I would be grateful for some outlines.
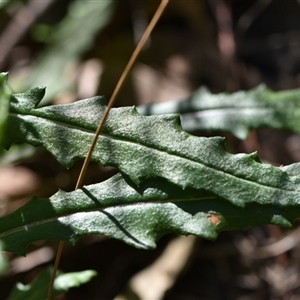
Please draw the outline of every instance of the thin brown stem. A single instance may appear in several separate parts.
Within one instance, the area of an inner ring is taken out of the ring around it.
[[[165,8],[169,1],[162,1],[151,21],[148,26],[139,43],[135,49],[121,76],[108,103],[101,120],[99,124],[95,134],[91,145],[82,167],[78,180],[76,187],[76,189],[80,187],[82,183],[84,177],[94,149],[101,131],[108,116],[109,110],[113,106],[120,91],[124,84],[127,77],[139,55],[146,42],[150,35],[157,22],[160,18]]]
[[[138,57],[141,51],[148,39],[151,33],[166,7],[170,0],[162,0],[152,19],[142,37],[140,41],[135,49],[122,74],[119,80],[109,101],[95,133],[94,137],[84,162],[76,184],[75,190],[81,187],[87,168],[92,156],[93,151],[96,145],[98,138],[106,120],[108,116],[110,108],[113,106],[120,91],[124,84],[126,79]],[[52,300],[52,294],[53,286],[55,278],[63,248],[64,242],[60,241],[56,256],[56,258],[50,283],[47,298],[47,300]]]
[[[49,286],[47,297],[47,300],[51,300],[52,298],[53,287],[56,276],[57,271],[61,256],[64,245],[64,242],[62,241],[60,241],[59,244],[57,251],[54,265],[50,281]]]

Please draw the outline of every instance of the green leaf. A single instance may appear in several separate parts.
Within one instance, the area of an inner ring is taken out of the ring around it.
[[[74,88],[71,83],[69,71],[78,63],[81,55],[91,47],[98,32],[107,25],[113,13],[116,1],[112,0],[100,1],[87,1],[77,0],[71,2],[68,8],[68,13],[58,26],[54,28],[52,36],[46,41],[50,44],[37,60],[32,69],[32,73],[29,77],[27,86],[48,85],[49,92],[41,104],[45,104],[59,93],[68,91]]]
[[[169,232],[198,235],[208,239],[215,239],[220,230],[243,229],[251,226],[270,223],[285,226],[292,226],[293,220],[299,216],[299,192],[300,188],[299,165],[282,168],[278,168],[261,163],[256,153],[231,155],[225,151],[224,141],[221,137],[207,138],[193,136],[183,131],[177,115],[142,116],[132,107],[112,109],[99,139],[92,158],[102,164],[116,166],[125,175],[119,175],[101,184],[81,189],[71,193],[59,192],[50,199],[42,200],[34,198],[26,205],[14,213],[0,219],[0,236],[8,250],[21,254],[26,254],[26,244],[39,239],[55,239],[64,240],[74,243],[82,236],[93,234],[100,234],[119,239],[136,247],[147,249],[155,247],[156,239]],[[16,95],[12,98],[5,139],[5,146],[9,147],[13,142],[21,140],[36,146],[43,146],[49,150],[60,163],[68,167],[76,160],[85,157],[94,134],[97,125],[105,109],[105,98],[97,97],[80,101],[73,104],[35,108],[44,95],[44,88],[38,87],[25,93]]]
[[[9,268],[9,263],[7,258],[3,252],[2,253],[3,249],[3,244],[1,240],[0,242],[0,278]]]
[[[0,9],[2,9],[11,3],[18,1],[21,2],[18,0],[4,0],[0,1]]]
[[[82,236],[100,234],[123,241],[135,247],[143,249],[151,249],[155,247],[155,241],[164,234],[175,233],[186,235],[193,234],[213,241],[222,230],[245,229],[255,225],[272,224],[291,227],[293,222],[300,214],[300,206],[296,201],[299,196],[296,184],[288,190],[283,191],[280,198],[275,199],[271,192],[262,204],[249,200],[247,195],[240,195],[246,199],[244,207],[234,204],[219,196],[201,189],[186,188],[185,190],[163,179],[148,179],[138,187],[134,183],[124,176],[118,174],[102,183],[88,186],[69,193],[60,191],[49,199],[41,199],[34,197],[27,204],[11,214],[0,219],[0,237],[5,245],[5,249],[25,256],[27,245],[31,242],[43,239],[62,240],[74,243]],[[293,166],[293,172],[300,171],[300,165]],[[299,176],[292,175],[293,180],[299,182]],[[278,170],[288,176],[289,172]],[[234,192],[239,193],[238,185]]]
[[[134,108],[126,107],[111,109],[108,119],[93,154],[92,159],[103,164],[117,167],[122,173],[127,174],[136,185],[140,185],[144,179],[157,177],[164,178],[170,182],[182,188],[204,189],[232,202],[236,205],[243,206],[248,202],[254,202],[264,204],[289,202],[294,205],[298,201],[294,189],[298,189],[297,183],[284,172],[277,168],[261,163],[256,153],[248,155],[244,154],[233,155],[226,152],[223,139],[219,137],[209,138],[193,136],[183,131],[180,126],[179,117],[175,115],[142,116]],[[15,95],[11,104],[11,110],[7,127],[9,131],[6,137],[5,144],[7,148],[12,142],[21,140],[36,146],[43,146],[51,152],[62,165],[69,167],[79,158],[83,159],[86,155],[97,125],[105,108],[104,98],[98,97],[80,101],[67,105],[52,106],[34,109],[44,94],[44,88],[36,88],[26,93]]]
[[[189,132],[200,130],[221,130],[230,132],[237,137],[241,139],[246,139],[251,129],[256,129],[266,127],[281,129],[285,129],[300,133],[300,114],[299,103],[300,89],[277,92],[273,92],[264,85],[261,85],[249,91],[241,91],[231,94],[226,93],[212,94],[204,87],[202,87],[185,100],[174,102],[176,101],[137,107],[138,111],[144,115],[159,114],[180,113],[182,125],[183,129]]]
[[[2,141],[3,141],[6,124],[8,118],[9,110],[9,102],[12,95],[11,89],[10,88],[8,84],[8,73],[0,73],[0,146],[2,145]]]
[[[7,300],[24,300],[22,299],[31,300],[39,300],[47,298],[47,293],[52,272],[52,267],[47,269],[43,270],[41,274],[30,284],[25,285],[21,283],[17,283],[17,284],[12,291],[9,296]],[[68,291],[70,288],[77,287],[91,280],[91,279],[98,274],[92,270],[85,270],[87,271],[68,273],[64,274],[60,273],[55,280],[54,285],[53,292],[53,296],[55,297],[64,292]]]

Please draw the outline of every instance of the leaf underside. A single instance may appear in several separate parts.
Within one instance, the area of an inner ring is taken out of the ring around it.
[[[255,225],[259,225],[271,223],[291,228],[293,220],[300,214],[300,207],[271,204],[261,205],[254,203],[249,203],[242,207],[234,205],[222,198],[203,190],[197,190],[189,188],[183,190],[177,186],[162,179],[155,179],[147,180],[137,188],[134,183],[120,173],[102,183],[88,186],[69,193],[60,191],[48,199],[33,198],[24,206],[13,213],[0,219],[0,238],[4,243],[6,250],[22,255],[26,255],[26,246],[31,242],[42,239],[63,240],[74,244],[81,236],[100,234],[121,240],[137,248],[146,249],[153,249],[158,238],[167,233],[176,233],[186,235],[193,234],[213,241],[222,230],[245,229]]]

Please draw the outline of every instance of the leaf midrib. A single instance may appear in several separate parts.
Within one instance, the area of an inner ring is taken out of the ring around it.
[[[119,208],[123,206],[126,207],[135,206],[145,204],[174,204],[180,202],[188,202],[205,200],[214,199],[218,198],[215,196],[211,196],[207,197],[203,197],[189,198],[171,199],[155,201],[140,201],[134,202],[121,203],[117,203],[110,206],[108,205],[101,208],[85,209],[78,211],[65,214],[58,215],[57,217],[51,217],[41,220],[28,223],[17,227],[13,229],[7,230],[3,233],[0,233],[0,238],[31,228],[37,226],[53,222],[58,221],[59,218],[63,218],[72,216],[76,214],[93,212],[97,211],[101,212],[111,208]]]
[[[224,114],[224,113],[228,114],[228,112],[236,113],[238,111],[246,110],[251,110],[254,112],[256,112],[258,108],[261,112],[262,109],[264,112],[269,111],[274,112],[275,110],[270,107],[237,107],[239,108],[233,107],[228,107],[224,108],[220,107],[221,108],[214,108],[206,109],[195,111],[184,112],[180,114],[185,116],[188,115],[201,115],[207,113],[207,114],[214,113],[218,112]]]
[[[152,150],[169,154],[167,155],[178,157],[202,166],[203,167],[210,169],[214,172],[222,173],[233,178],[237,179],[256,186],[269,188],[277,190],[295,193],[297,194],[297,190],[288,190],[290,189],[276,187],[261,183],[256,182],[248,179],[242,178],[228,172],[224,172],[224,170],[211,166],[205,164],[188,157],[181,155],[177,152],[173,151],[170,152],[167,148],[156,146],[156,148],[150,145],[148,145],[142,142],[135,142],[131,140],[125,139],[121,137],[105,133],[103,132],[99,135],[109,139],[126,143],[142,146],[146,148],[150,148]],[[73,124],[70,124],[50,118],[44,117],[39,116],[34,114],[28,114],[16,113],[18,114],[9,113],[12,115],[16,115],[16,116],[20,115],[26,117],[32,117],[37,118],[51,122],[52,122],[56,125],[60,125],[68,128],[72,128],[79,131],[82,131],[88,134],[94,135],[94,132],[88,129],[77,126]],[[167,178],[168,182],[170,180]]]

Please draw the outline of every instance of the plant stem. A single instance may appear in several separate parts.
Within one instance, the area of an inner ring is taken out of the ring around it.
[[[89,163],[94,149],[101,131],[108,116],[110,108],[114,105],[117,97],[136,61],[141,51],[148,39],[151,33],[161,16],[166,7],[170,0],[162,0],[153,17],[136,48],[135,49],[122,74],[117,84],[100,121],[96,131],[92,142],[84,162],[76,184],[75,190],[81,187]],[[54,266],[50,282],[48,291],[47,300],[51,300],[54,282],[56,275],[62,252],[64,244],[64,242],[60,241],[57,252]]]

